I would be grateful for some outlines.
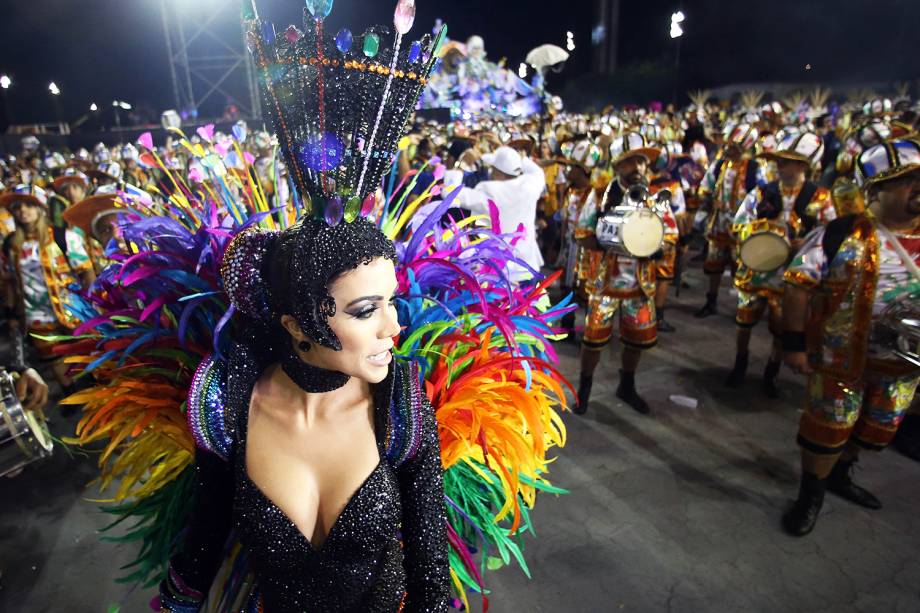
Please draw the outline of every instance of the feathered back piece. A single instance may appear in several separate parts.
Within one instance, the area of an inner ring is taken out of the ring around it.
[[[408,327],[399,338],[398,353],[420,362],[428,395],[435,410],[440,434],[449,533],[451,571],[457,602],[469,610],[468,593],[488,594],[486,572],[514,561],[530,576],[523,550],[525,535],[535,535],[531,515],[538,492],[565,493],[548,482],[551,448],[565,444],[565,428],[560,416],[566,405],[564,387],[571,387],[555,367],[557,358],[550,341],[558,337],[553,323],[573,308],[569,298],[552,307],[544,294],[559,273],[525,288],[507,280],[508,264],[522,265],[511,248],[523,229],[502,227],[494,204],[488,217],[467,219],[455,224],[442,220],[457,192],[452,192],[415,226],[408,239],[396,243],[401,262],[397,272],[400,284],[400,321]],[[406,226],[419,208],[442,190],[436,183],[415,200],[391,201],[381,218],[381,228],[391,239],[406,234]],[[410,174],[407,188],[395,193],[411,193],[414,179]]]
[[[73,442],[82,446],[103,442],[98,483],[109,512],[127,533],[113,540],[143,542],[137,561],[126,567],[124,581],[157,583],[186,519],[195,476],[191,466],[195,447],[185,415],[187,392],[201,359],[220,347],[229,304],[220,284],[220,268],[225,248],[233,236],[252,226],[280,229],[292,224],[295,210],[271,210],[239,141],[220,143],[214,139],[213,126],[199,129],[200,142],[193,142],[180,133],[180,145],[203,170],[196,182],[169,168],[157,154],[147,134],[140,138],[151,146],[141,157],[141,162],[162,175],[154,196],[136,189],[119,195],[126,210],[119,223],[125,244],[110,243],[105,256],[112,262],[100,275],[91,293],[79,306],[80,325],[71,337],[56,337],[57,350],[81,377],[92,377],[95,384],[61,402],[84,407]],[[232,150],[243,166],[231,171],[226,163]]]

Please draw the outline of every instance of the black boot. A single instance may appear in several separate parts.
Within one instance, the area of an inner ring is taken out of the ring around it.
[[[703,318],[717,314],[717,294],[711,293],[706,293],[706,302],[693,316],[697,318]]]
[[[587,410],[591,392],[593,380],[593,376],[587,376],[581,375],[578,391],[578,403],[573,409],[574,414],[583,415]]]
[[[790,535],[802,537],[810,533],[814,527],[823,504],[826,487],[826,480],[820,479],[809,473],[803,471],[798,499],[791,508],[783,515],[782,522],[785,529]]]
[[[764,388],[764,392],[769,398],[774,399],[779,398],[780,394],[779,390],[776,384],[776,379],[779,373],[781,366],[781,362],[771,360],[767,362],[764,374],[763,384]]]
[[[748,363],[748,353],[736,353],[735,363],[733,368],[725,382],[726,387],[736,388],[742,385],[745,380]]]
[[[664,319],[664,309],[663,307],[658,310],[656,315],[657,319],[657,332],[665,332],[667,333],[676,332],[676,328]]]
[[[622,370],[620,370],[620,382],[616,392],[616,396],[632,407],[636,411],[641,414],[646,415],[650,413],[650,408],[646,401],[639,396],[635,388],[635,373]]]
[[[848,461],[838,460],[827,480],[827,490],[853,503],[866,508],[876,510],[881,509],[882,505],[878,498],[863,488],[853,483],[852,474],[857,458]]]

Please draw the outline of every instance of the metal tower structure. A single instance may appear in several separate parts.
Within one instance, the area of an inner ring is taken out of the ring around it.
[[[594,23],[592,30],[592,43],[594,47],[593,68],[594,72],[602,74],[612,74],[616,71],[618,60],[618,38],[620,23],[620,0],[595,0]]]
[[[178,111],[204,117],[220,117],[228,103],[235,104],[244,118],[261,119],[261,108],[256,71],[243,39],[238,3],[179,0],[159,0],[163,30],[169,61],[175,103]]]

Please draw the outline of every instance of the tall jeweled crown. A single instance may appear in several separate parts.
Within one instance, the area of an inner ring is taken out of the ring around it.
[[[306,0],[303,31],[292,25],[279,34],[273,24],[260,20],[253,0],[243,0],[243,23],[247,44],[257,67],[264,104],[272,120],[294,186],[309,211],[333,224],[370,212],[372,194],[395,159],[399,140],[404,136],[410,116],[436,62],[438,50],[446,34],[446,25],[433,36],[428,34],[406,45],[402,38],[411,28],[415,14],[415,0],[399,0],[394,17],[394,33],[388,26],[373,26],[357,37],[344,28],[333,37],[324,34],[323,21],[330,11],[334,0]],[[393,42],[388,48],[383,42],[392,36]]]

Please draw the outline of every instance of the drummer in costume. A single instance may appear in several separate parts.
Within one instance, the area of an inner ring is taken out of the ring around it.
[[[709,289],[706,296],[706,303],[694,315],[699,318],[716,314],[718,294],[723,273],[729,267],[735,268],[736,244],[732,232],[733,216],[741,202],[755,187],[766,183],[759,164],[748,155],[756,143],[758,132],[751,124],[742,123],[730,129],[722,155],[712,163],[699,189],[700,196],[708,201],[709,212],[704,225],[708,249],[703,271],[709,276]]]
[[[567,170],[566,175],[567,184],[562,201],[563,205],[560,210],[562,226],[563,246],[560,259],[564,271],[563,278],[563,287],[569,290],[574,290],[578,281],[578,297],[585,297],[580,287],[584,280],[582,275],[578,274],[581,269],[581,252],[576,235],[576,228],[582,209],[586,206],[596,206],[599,196],[592,183],[591,176],[601,157],[601,152],[598,146],[585,138],[574,143],[563,145],[562,150],[566,157],[565,162]]]
[[[619,314],[619,330],[623,346],[619,385],[615,395],[639,412],[647,415],[650,409],[645,400],[640,397],[635,388],[635,375],[643,350],[656,346],[657,336],[654,296],[656,262],[648,258],[626,257],[602,250],[596,232],[598,220],[624,202],[631,188],[647,184],[648,167],[658,158],[659,150],[647,146],[644,138],[636,132],[628,132],[613,140],[610,150],[616,177],[608,186],[603,198],[594,206],[583,207],[576,233],[586,257],[597,264],[591,271],[587,281],[588,307],[581,356],[581,372],[576,412],[583,413],[587,410],[595,371],[603,351],[613,335],[615,316]],[[660,241],[654,247],[660,251]]]
[[[769,309],[769,329],[774,338],[772,350],[764,374],[764,390],[769,397],[776,398],[780,394],[775,382],[781,367],[782,353],[781,341],[782,325],[781,307],[784,287],[783,274],[790,255],[802,245],[804,236],[817,226],[823,226],[835,218],[836,214],[830,192],[807,178],[810,172],[818,172],[824,149],[822,139],[812,131],[785,136],[774,152],[763,155],[776,165],[779,179],[754,189],[743,201],[734,219],[734,228],[741,247],[734,283],[738,291],[737,328],[735,364],[726,382],[729,387],[737,387],[743,384],[748,366],[748,351],[752,329]]]
[[[862,213],[842,217],[811,233],[785,274],[787,286],[783,304],[783,357],[792,370],[809,375],[807,401],[799,427],[798,442],[802,449],[802,477],[798,500],[783,518],[784,527],[791,535],[802,536],[813,530],[827,490],[865,508],[878,509],[882,505],[875,496],[852,482],[851,472],[861,449],[880,450],[889,445],[912,401],[920,376],[916,361],[901,359],[896,352],[899,325],[917,317],[920,281],[920,142],[900,139],[865,150],[857,160],[856,179],[865,192],[868,209]]]
[[[676,328],[664,319],[668,291],[675,278],[680,250],[680,226],[678,220],[686,218],[687,210],[685,196],[677,170],[676,157],[682,155],[682,148],[679,142],[669,142],[661,150],[661,154],[656,164],[659,171],[653,178],[650,184],[650,192],[655,195],[667,190],[670,194],[669,201],[658,206],[662,208],[661,214],[664,225],[664,242],[662,246],[663,256],[657,261],[655,302],[657,322],[657,331],[662,332],[675,332]],[[664,207],[668,207],[670,211],[663,211]]]

